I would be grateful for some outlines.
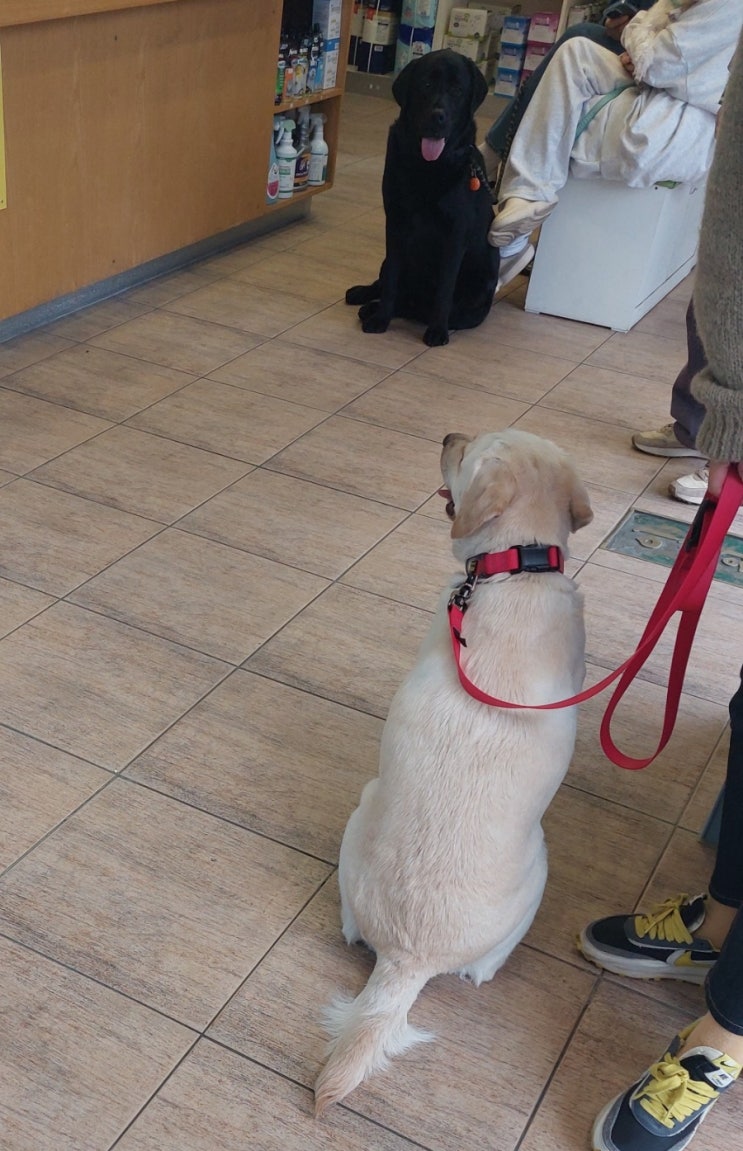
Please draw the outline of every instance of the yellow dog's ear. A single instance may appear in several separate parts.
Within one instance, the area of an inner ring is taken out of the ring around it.
[[[516,493],[516,482],[513,473],[503,461],[492,460],[483,464],[464,493],[457,508],[451,531],[451,538],[456,539],[467,538],[490,520],[500,515],[512,501]]]
[[[574,472],[570,501],[571,530],[574,532],[591,522],[593,518],[593,513],[587,491],[581,479]]]

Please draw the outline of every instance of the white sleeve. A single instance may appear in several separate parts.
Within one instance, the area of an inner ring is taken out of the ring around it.
[[[669,0],[659,0],[652,8],[638,13],[625,27],[622,34],[622,43],[634,66],[634,76],[637,82],[643,82],[652,87],[662,89],[676,86],[685,79],[689,66],[682,53],[674,33],[674,25],[669,23],[668,17],[673,8]]]

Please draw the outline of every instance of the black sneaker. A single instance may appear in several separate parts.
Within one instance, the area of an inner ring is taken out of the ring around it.
[[[742,1067],[725,1053],[703,1046],[692,1048],[678,1060],[677,1053],[696,1024],[692,1024],[675,1037],[663,1058],[651,1066],[644,1076],[627,1091],[605,1107],[596,1119],[592,1134],[593,1151],[683,1151],[692,1140],[699,1126],[721,1094],[736,1081]]]
[[[691,899],[685,894],[667,900],[646,914],[612,916],[594,921],[579,934],[577,945],[585,958],[612,973],[630,977],[647,979],[666,978],[701,984],[720,954],[704,939],[692,937],[704,921],[707,896],[701,895]]]

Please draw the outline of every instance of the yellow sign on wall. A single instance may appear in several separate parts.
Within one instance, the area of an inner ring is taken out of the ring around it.
[[[2,61],[0,55],[0,211],[7,206],[6,183],[5,148],[3,101]]]

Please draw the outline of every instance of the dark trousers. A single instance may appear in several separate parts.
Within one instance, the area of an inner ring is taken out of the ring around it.
[[[731,739],[716,861],[709,887],[710,894],[719,902],[739,909],[718,960],[708,975],[705,989],[708,1009],[718,1023],[734,1034],[743,1035],[743,906],[743,670],[742,683],[730,703]]]
[[[556,50],[567,40],[579,36],[588,38],[618,55],[624,50],[620,42],[610,37],[601,24],[585,22],[571,26],[553,46],[540,65],[521,87],[518,93],[508,104],[503,112],[490,128],[486,136],[487,143],[500,155],[505,154],[537,87]]]
[[[674,420],[674,430],[679,441],[687,447],[694,447],[697,435],[705,413],[704,407],[691,393],[691,382],[696,375],[706,367],[706,355],[697,330],[692,298],[687,309],[686,318],[688,360],[677,377],[672,389],[671,414]]]

